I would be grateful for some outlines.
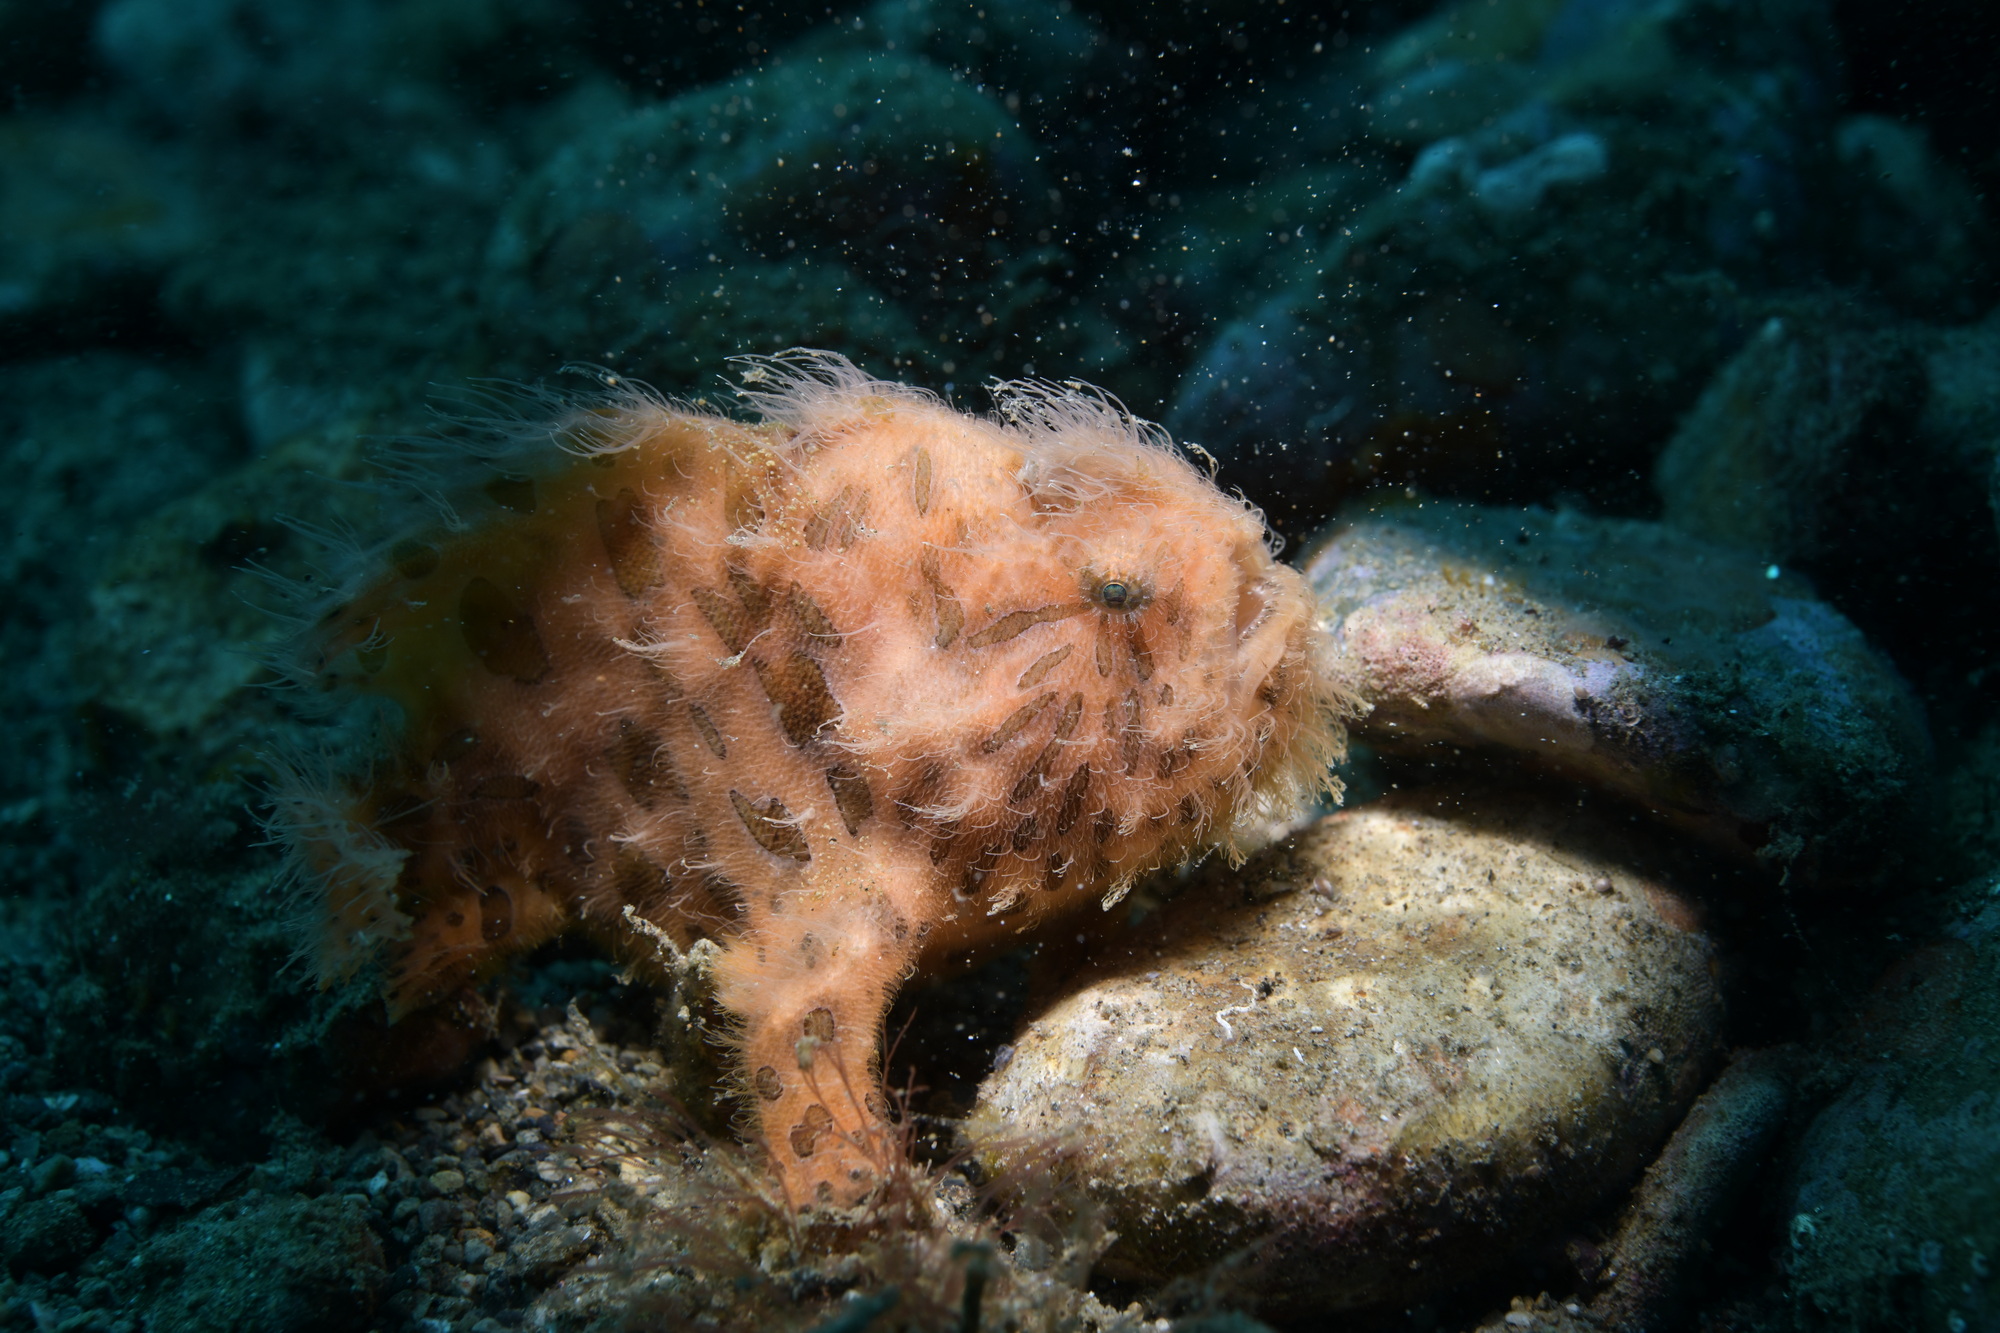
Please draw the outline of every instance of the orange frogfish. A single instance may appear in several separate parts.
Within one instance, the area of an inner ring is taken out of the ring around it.
[[[965,950],[1002,943],[1067,913],[1116,902],[1140,874],[1216,848],[1334,788],[1343,710],[1305,579],[1275,560],[1261,516],[1103,394],[1036,381],[998,385],[996,418],[969,417],[921,390],[873,380],[834,354],[797,351],[747,362],[742,397],[762,418],[751,424],[616,387],[548,422],[542,470],[487,486],[481,510],[421,539],[404,537],[303,636],[295,667],[315,687],[381,697],[401,719],[366,771],[297,787],[280,802],[295,857],[317,905],[316,966],[329,983],[377,958],[391,1017],[418,1012],[561,932],[578,928],[639,963],[652,951],[626,913],[684,947],[715,941],[714,998],[732,1019],[736,1078],[779,1181],[795,1201],[853,1203],[873,1186],[884,1136],[877,1060],[884,1016],[899,984]]]

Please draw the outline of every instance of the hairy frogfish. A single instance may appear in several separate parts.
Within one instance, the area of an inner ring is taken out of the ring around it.
[[[877,1046],[897,986],[969,949],[995,947],[1065,914],[1116,903],[1140,874],[1215,849],[1333,789],[1343,713],[1306,581],[1275,559],[1260,514],[1100,392],[1035,381],[998,385],[993,419],[965,415],[925,392],[872,379],[835,355],[797,351],[743,363],[749,423],[619,387],[563,406],[540,430],[540,468],[500,479],[438,531],[385,544],[378,566],[337,595],[297,646],[294,673],[317,690],[374,696],[394,706],[383,751],[353,772],[298,785],[279,805],[316,917],[314,956],[324,983],[376,961],[392,1019],[420,1012],[561,932],[579,928],[635,963],[653,953],[627,914],[685,947],[715,941],[714,998],[731,1020],[737,1090],[785,1191],[798,1202],[852,1203],[872,1188],[884,1139]]]

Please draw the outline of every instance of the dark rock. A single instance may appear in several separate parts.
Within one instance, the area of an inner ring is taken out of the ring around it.
[[[6,1097],[0,1107],[0,1118],[27,1129],[37,1129],[54,1116],[42,1098],[34,1095],[17,1093]]]
[[[261,1333],[278,1328],[303,1333],[360,1333],[373,1325],[371,1313],[386,1276],[381,1247],[368,1224],[367,1210],[337,1195],[308,1200],[295,1197],[247,1200],[223,1205],[194,1216],[144,1247],[137,1266],[150,1291],[142,1305],[149,1329],[164,1333]]]
[[[596,1242],[590,1229],[581,1226],[557,1225],[530,1235],[512,1247],[510,1257],[514,1264],[525,1273],[543,1276],[582,1257]]]
[[[1692,534],[1804,572],[1931,694],[1958,675],[1940,662],[1984,650],[1990,631],[1988,570],[2000,559],[1991,487],[2000,446],[2000,317],[1956,329],[1887,321],[1856,324],[1850,311],[1805,309],[1769,320],[1711,380],[1656,462],[1655,481],[1667,520]]]
[[[583,347],[671,387],[696,390],[714,369],[713,347],[770,348],[837,335],[844,351],[866,366],[897,370],[933,386],[1025,371],[1022,356],[1086,367],[1100,343],[1085,337],[1078,316],[1051,321],[1047,306],[1074,260],[1053,242],[1061,197],[1036,148],[992,90],[906,50],[873,52],[844,40],[810,40],[765,70],[588,124],[525,181],[495,230],[482,297],[488,309],[561,357]]]
[[[1260,265],[1175,331],[1199,339],[1165,421],[1221,458],[1223,473],[1282,521],[1312,522],[1359,487],[1401,481],[1468,498],[1529,498],[1567,487],[1621,508],[1646,499],[1634,482],[1715,366],[1820,271],[1877,268],[1882,296],[1925,316],[1970,317],[1990,298],[1969,189],[1907,133],[1865,116],[1836,128],[1837,59],[1825,4],[1807,0],[1744,6],[1686,0],[1655,4],[1449,3],[1360,62],[1377,156],[1403,178],[1358,200],[1334,185],[1290,209],[1238,223],[1261,233],[1236,249]],[[1174,217],[1150,266],[1177,285],[1199,281],[1207,247],[1174,236]],[[1186,199],[1187,218],[1281,189],[1279,173],[1266,173],[1250,191],[1234,182]],[[1853,218],[1891,176],[1913,182],[1873,223]],[[1908,224],[1900,234],[1942,238],[1921,252],[1865,239]],[[1859,226],[1851,236],[1818,220],[1824,212]]]
[[[1796,1049],[1780,1048],[1740,1055],[1696,1103],[1639,1185],[1602,1262],[1606,1288],[1592,1304],[1592,1312],[1610,1329],[1626,1333],[1687,1325],[1690,1300],[1700,1292],[1714,1239],[1769,1152],[1791,1109],[1802,1062]]]
[[[456,1226],[462,1213],[461,1205],[448,1199],[436,1198],[421,1203],[417,1211],[420,1223],[426,1233],[443,1234]]]
[[[22,1205],[0,1222],[0,1257],[10,1269],[50,1272],[65,1270],[87,1254],[97,1245],[97,1233],[86,1214],[71,1197],[59,1194]]]
[[[129,1204],[155,1209],[193,1209],[210,1201],[248,1174],[248,1168],[199,1169],[163,1168],[140,1172],[127,1181],[120,1192]]]
[[[1899,961],[1866,998],[1862,1018],[1833,1047],[1854,1060],[1853,1081],[1816,1119],[1788,1154],[1790,1181],[1775,1211],[1786,1220],[1786,1266],[1797,1327],[1994,1329],[2000,1320],[1991,1274],[2000,1257],[2000,1068],[2000,906],[1989,877],[1963,894],[1968,915],[1949,934]]]
[[[76,1177],[76,1164],[72,1158],[59,1152],[35,1164],[30,1173],[31,1188],[36,1195],[47,1194],[70,1185]]]

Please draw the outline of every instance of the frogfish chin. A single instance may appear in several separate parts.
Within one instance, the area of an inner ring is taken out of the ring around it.
[[[855,1202],[883,1167],[878,1051],[885,1012],[902,981],[968,949],[1004,943],[1067,913],[1113,905],[1141,873],[1196,856],[1333,789],[1342,713],[1306,581],[1275,559],[1260,515],[1101,393],[1039,382],[999,384],[995,418],[971,417],[918,390],[871,379],[837,355],[797,351],[743,363],[747,423],[622,389],[568,405],[538,432],[556,442],[533,475],[500,478],[446,530],[397,540],[302,636],[292,667],[313,689],[372,695],[393,704],[392,738],[362,772],[296,783],[279,808],[317,923],[313,956],[324,984],[377,960],[392,1019],[422,1011],[560,932],[578,928],[640,965],[653,955],[626,910],[685,947],[714,940],[716,999],[733,1021],[737,1087],[780,1182],[799,1204]]]

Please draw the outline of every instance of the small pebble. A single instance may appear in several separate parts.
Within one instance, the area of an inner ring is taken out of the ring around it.
[[[57,1153],[36,1165],[29,1174],[33,1193],[39,1196],[65,1187],[73,1181],[76,1175],[76,1164],[70,1157]]]
[[[420,1204],[418,1214],[424,1230],[433,1235],[450,1231],[456,1226],[461,1213],[457,1204],[443,1199],[434,1199]]]

